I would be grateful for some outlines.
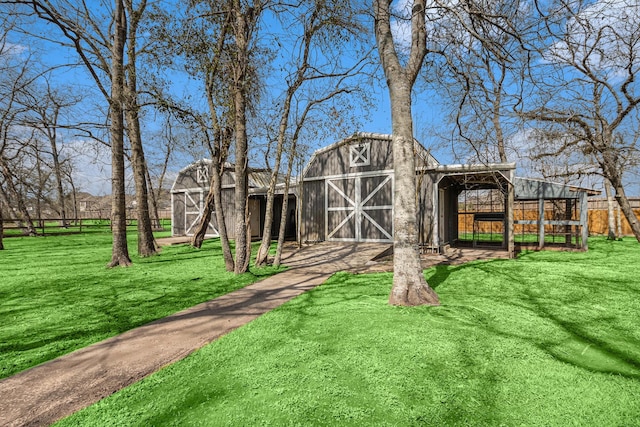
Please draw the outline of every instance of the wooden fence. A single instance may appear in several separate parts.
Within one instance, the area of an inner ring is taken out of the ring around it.
[[[588,214],[588,229],[590,235],[608,235],[608,213],[606,208],[604,209],[589,209]],[[473,214],[460,214],[458,217],[459,234],[469,233],[473,232]],[[530,208],[525,210],[516,210],[514,213],[514,220],[536,220],[538,217],[538,211]],[[482,233],[502,233],[502,227],[493,223],[482,222],[476,225],[476,231]],[[514,234],[527,233],[537,233],[537,225],[530,225],[516,224],[514,227]],[[623,235],[631,235],[633,234],[628,222],[621,212],[620,216],[622,232]],[[640,209],[633,209],[637,217],[640,218]],[[545,218],[551,218],[551,212],[545,211]]]
[[[47,218],[45,219],[32,219],[32,221],[37,233],[41,235],[52,234],[60,234],[78,232],[101,228],[111,230],[111,222],[109,218],[68,218],[64,221],[60,218]],[[4,219],[0,220],[4,233],[5,237],[24,235],[25,226],[22,221],[15,219]],[[153,224],[155,229],[170,229],[170,219],[160,219],[159,224]],[[135,226],[136,221],[135,218],[129,218],[126,223],[130,226]]]
[[[590,235],[608,235],[608,213],[606,209],[595,209],[589,211],[588,224]],[[633,235],[631,228],[624,215],[620,213],[621,226],[623,235]],[[634,209],[636,217],[640,218],[640,209]]]

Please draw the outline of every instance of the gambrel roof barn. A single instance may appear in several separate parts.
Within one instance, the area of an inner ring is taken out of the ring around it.
[[[532,241],[542,248],[548,240],[545,235],[559,236],[565,245],[586,250],[587,236],[587,190],[566,185],[515,177],[515,163],[503,163],[472,165],[441,165],[420,142],[415,141],[416,172],[419,244],[424,251],[442,252],[453,246],[467,245],[475,247],[483,245],[508,251],[513,256],[517,244],[523,245]],[[393,243],[394,177],[392,139],[390,135],[367,133],[356,134],[315,151],[306,166],[302,175],[290,189],[287,234],[304,243],[327,241]],[[205,159],[182,170],[172,189],[173,219],[173,234],[190,234],[198,220],[208,190],[211,163]],[[253,237],[259,237],[264,216],[264,201],[269,172],[264,170],[253,170],[249,178],[250,206]],[[230,213],[233,209],[233,190],[235,183],[231,165],[227,165],[223,177],[223,204]],[[283,196],[281,182],[276,200],[274,228],[278,225]],[[233,215],[226,215],[227,231],[234,232]],[[211,234],[217,234],[215,218],[209,226]]]
[[[515,163],[502,163],[471,165],[441,165],[419,142],[415,141],[416,171],[419,243],[424,250],[442,251],[451,246],[468,243],[473,246],[483,243],[498,243],[499,247],[513,254],[517,238],[524,233],[525,225],[541,238],[539,248],[545,245],[544,233],[550,226],[563,227],[562,233],[574,247],[587,248],[586,190],[549,182],[514,177]],[[393,158],[390,134],[357,133],[352,136],[316,151],[312,156],[299,182],[300,237],[303,242],[332,241],[365,242],[393,242]],[[519,202],[541,200],[536,217],[520,218]],[[545,200],[562,201],[562,212],[555,212],[553,220],[545,209]],[[465,222],[469,222],[472,235],[468,238],[462,236]],[[475,204],[467,203],[467,196],[474,198]]]
[[[212,162],[208,159],[203,159],[189,165],[180,171],[171,189],[172,207],[172,235],[177,236],[185,235],[192,236],[201,218],[205,202],[210,186],[210,179],[212,172]],[[249,209],[251,232],[253,239],[261,237],[266,209],[266,194],[271,172],[265,169],[252,169],[249,174]],[[234,194],[235,184],[234,165],[226,163],[221,177],[222,193],[222,203],[225,214],[225,221],[227,232],[230,238],[234,238],[235,228],[235,217],[232,213],[234,208]],[[278,193],[274,207],[274,223],[279,224],[282,201],[282,189],[283,179],[280,179],[276,193]],[[218,226],[215,216],[210,220],[207,236],[218,236]],[[295,213],[287,218],[294,223],[288,224],[289,231],[288,237],[295,237]],[[295,197],[292,193],[289,205],[289,210],[295,212]]]

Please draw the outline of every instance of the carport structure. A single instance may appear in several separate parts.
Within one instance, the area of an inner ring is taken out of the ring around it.
[[[515,177],[515,162],[481,165],[441,165],[427,172],[436,176],[438,211],[433,246],[440,252],[446,252],[448,247],[480,247],[507,250],[512,257],[517,249],[526,248],[541,249],[548,247],[559,247],[580,250],[588,250],[588,196],[600,193],[594,190],[538,179]]]
[[[439,252],[446,252],[448,247],[471,246],[476,247],[480,246],[500,248],[514,254],[513,222],[514,190],[512,182],[516,163],[496,163],[494,164],[475,164],[440,165],[433,169],[427,169],[422,172],[433,176],[434,184],[434,206],[437,206],[437,216],[434,216],[434,240],[430,249],[435,249]],[[485,232],[488,226],[491,233]]]
[[[516,177],[513,182],[515,191],[515,210],[517,218],[514,222],[516,228],[515,233],[516,237],[521,236],[518,240],[519,247],[533,247],[540,249],[550,246],[560,246],[582,250],[588,250],[588,196],[599,195],[599,191],[537,179]],[[531,235],[535,235],[538,239],[532,239]]]

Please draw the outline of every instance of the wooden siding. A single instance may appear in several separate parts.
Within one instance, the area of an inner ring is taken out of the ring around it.
[[[418,201],[418,219],[419,243],[424,246],[432,246],[434,235],[434,226],[435,222],[434,213],[434,183],[432,174],[428,174],[418,173],[416,179],[416,183],[419,196]]]
[[[305,170],[302,185],[303,189],[302,194],[300,234],[302,242],[311,242],[329,240],[391,241],[393,236],[393,157],[391,135],[357,134],[352,137],[343,140],[315,152]],[[419,173],[417,177],[418,189],[418,222],[421,243],[431,243],[433,236],[433,179],[431,175]],[[417,168],[428,165],[434,168],[437,163],[421,145],[416,143]]]
[[[325,240],[324,230],[325,228],[325,185],[324,181],[312,181],[310,182],[305,182],[303,187],[301,205],[301,210],[303,214],[301,219],[300,230],[302,242],[316,242]]]
[[[347,140],[333,148],[325,151],[321,151],[315,155],[305,173],[305,178],[328,176],[342,175],[350,173],[358,173],[385,170],[393,168],[393,159],[390,141],[389,139],[356,138]],[[351,147],[359,144],[370,144],[369,161],[369,165],[353,166],[351,164],[350,151]]]

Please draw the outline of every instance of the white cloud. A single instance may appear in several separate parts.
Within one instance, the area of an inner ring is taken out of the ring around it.
[[[556,42],[544,56],[544,60],[549,63],[586,63],[592,70],[604,73],[607,77],[613,79],[623,74],[630,61],[630,50],[637,54],[640,49],[640,3],[636,0],[602,0],[590,5],[568,20],[564,29],[564,40]]]

